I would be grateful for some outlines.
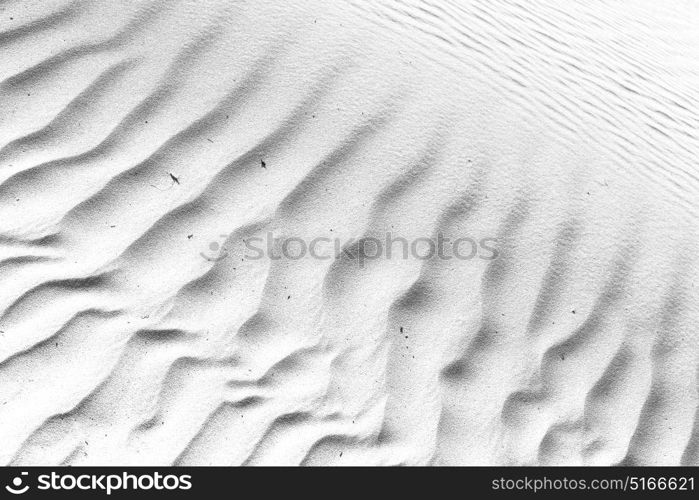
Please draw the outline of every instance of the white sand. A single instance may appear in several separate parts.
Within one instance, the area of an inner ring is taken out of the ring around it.
[[[699,274],[699,6],[690,1],[564,2],[368,1],[207,1],[18,0],[0,2],[0,462],[4,464],[143,465],[168,464],[699,464],[698,374]],[[352,259],[246,259],[242,242],[270,231],[277,236],[351,238],[376,236],[497,238],[500,255],[496,260],[375,259],[360,267]]]

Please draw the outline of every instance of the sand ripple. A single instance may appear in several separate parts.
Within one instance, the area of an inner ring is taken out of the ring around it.
[[[495,1],[200,1],[19,0],[0,2],[0,452],[2,464],[142,465],[159,464],[699,464],[698,326],[699,116],[699,8],[687,2],[665,7],[651,1],[578,3]],[[408,239],[431,236],[497,238],[497,260],[375,259],[360,267],[351,259],[248,259],[241,243],[271,232],[280,237],[362,239],[392,233]]]

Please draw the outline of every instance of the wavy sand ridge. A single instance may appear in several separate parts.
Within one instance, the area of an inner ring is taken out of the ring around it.
[[[78,1],[5,1],[0,4],[0,435],[0,462],[19,464],[699,464],[699,430],[697,382],[699,131],[699,8],[686,2],[662,9],[653,2],[521,5],[515,2],[398,1],[372,2]],[[373,259],[361,265],[344,253],[336,259],[249,259],[243,243],[272,231],[277,237],[366,239],[391,233],[402,237],[497,238],[498,259]]]

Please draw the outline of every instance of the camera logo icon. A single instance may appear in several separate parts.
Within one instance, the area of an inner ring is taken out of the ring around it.
[[[23,494],[27,492],[29,488],[29,484],[22,487],[23,481],[23,476],[27,476],[29,474],[26,472],[21,472],[20,476],[15,477],[12,481],[12,485],[5,486],[6,490],[11,493],[17,495]]]
[[[217,262],[224,259],[228,257],[228,253],[225,248],[221,246],[218,242],[211,242],[209,245],[209,250],[215,254],[213,256],[209,256],[202,252],[200,255],[206,260],[210,262]],[[225,239],[230,235],[222,234],[219,236],[223,239]]]

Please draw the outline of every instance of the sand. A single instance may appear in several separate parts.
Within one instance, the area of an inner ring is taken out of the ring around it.
[[[306,1],[18,0],[0,2],[0,443],[0,463],[16,465],[613,465],[699,465],[698,371],[699,277],[699,7],[693,2],[553,2],[398,0]],[[497,258],[369,257],[359,244],[389,234],[413,242],[420,238],[492,239]],[[249,254],[248,245],[268,236],[305,242],[320,238],[339,241],[341,251],[325,258]]]

